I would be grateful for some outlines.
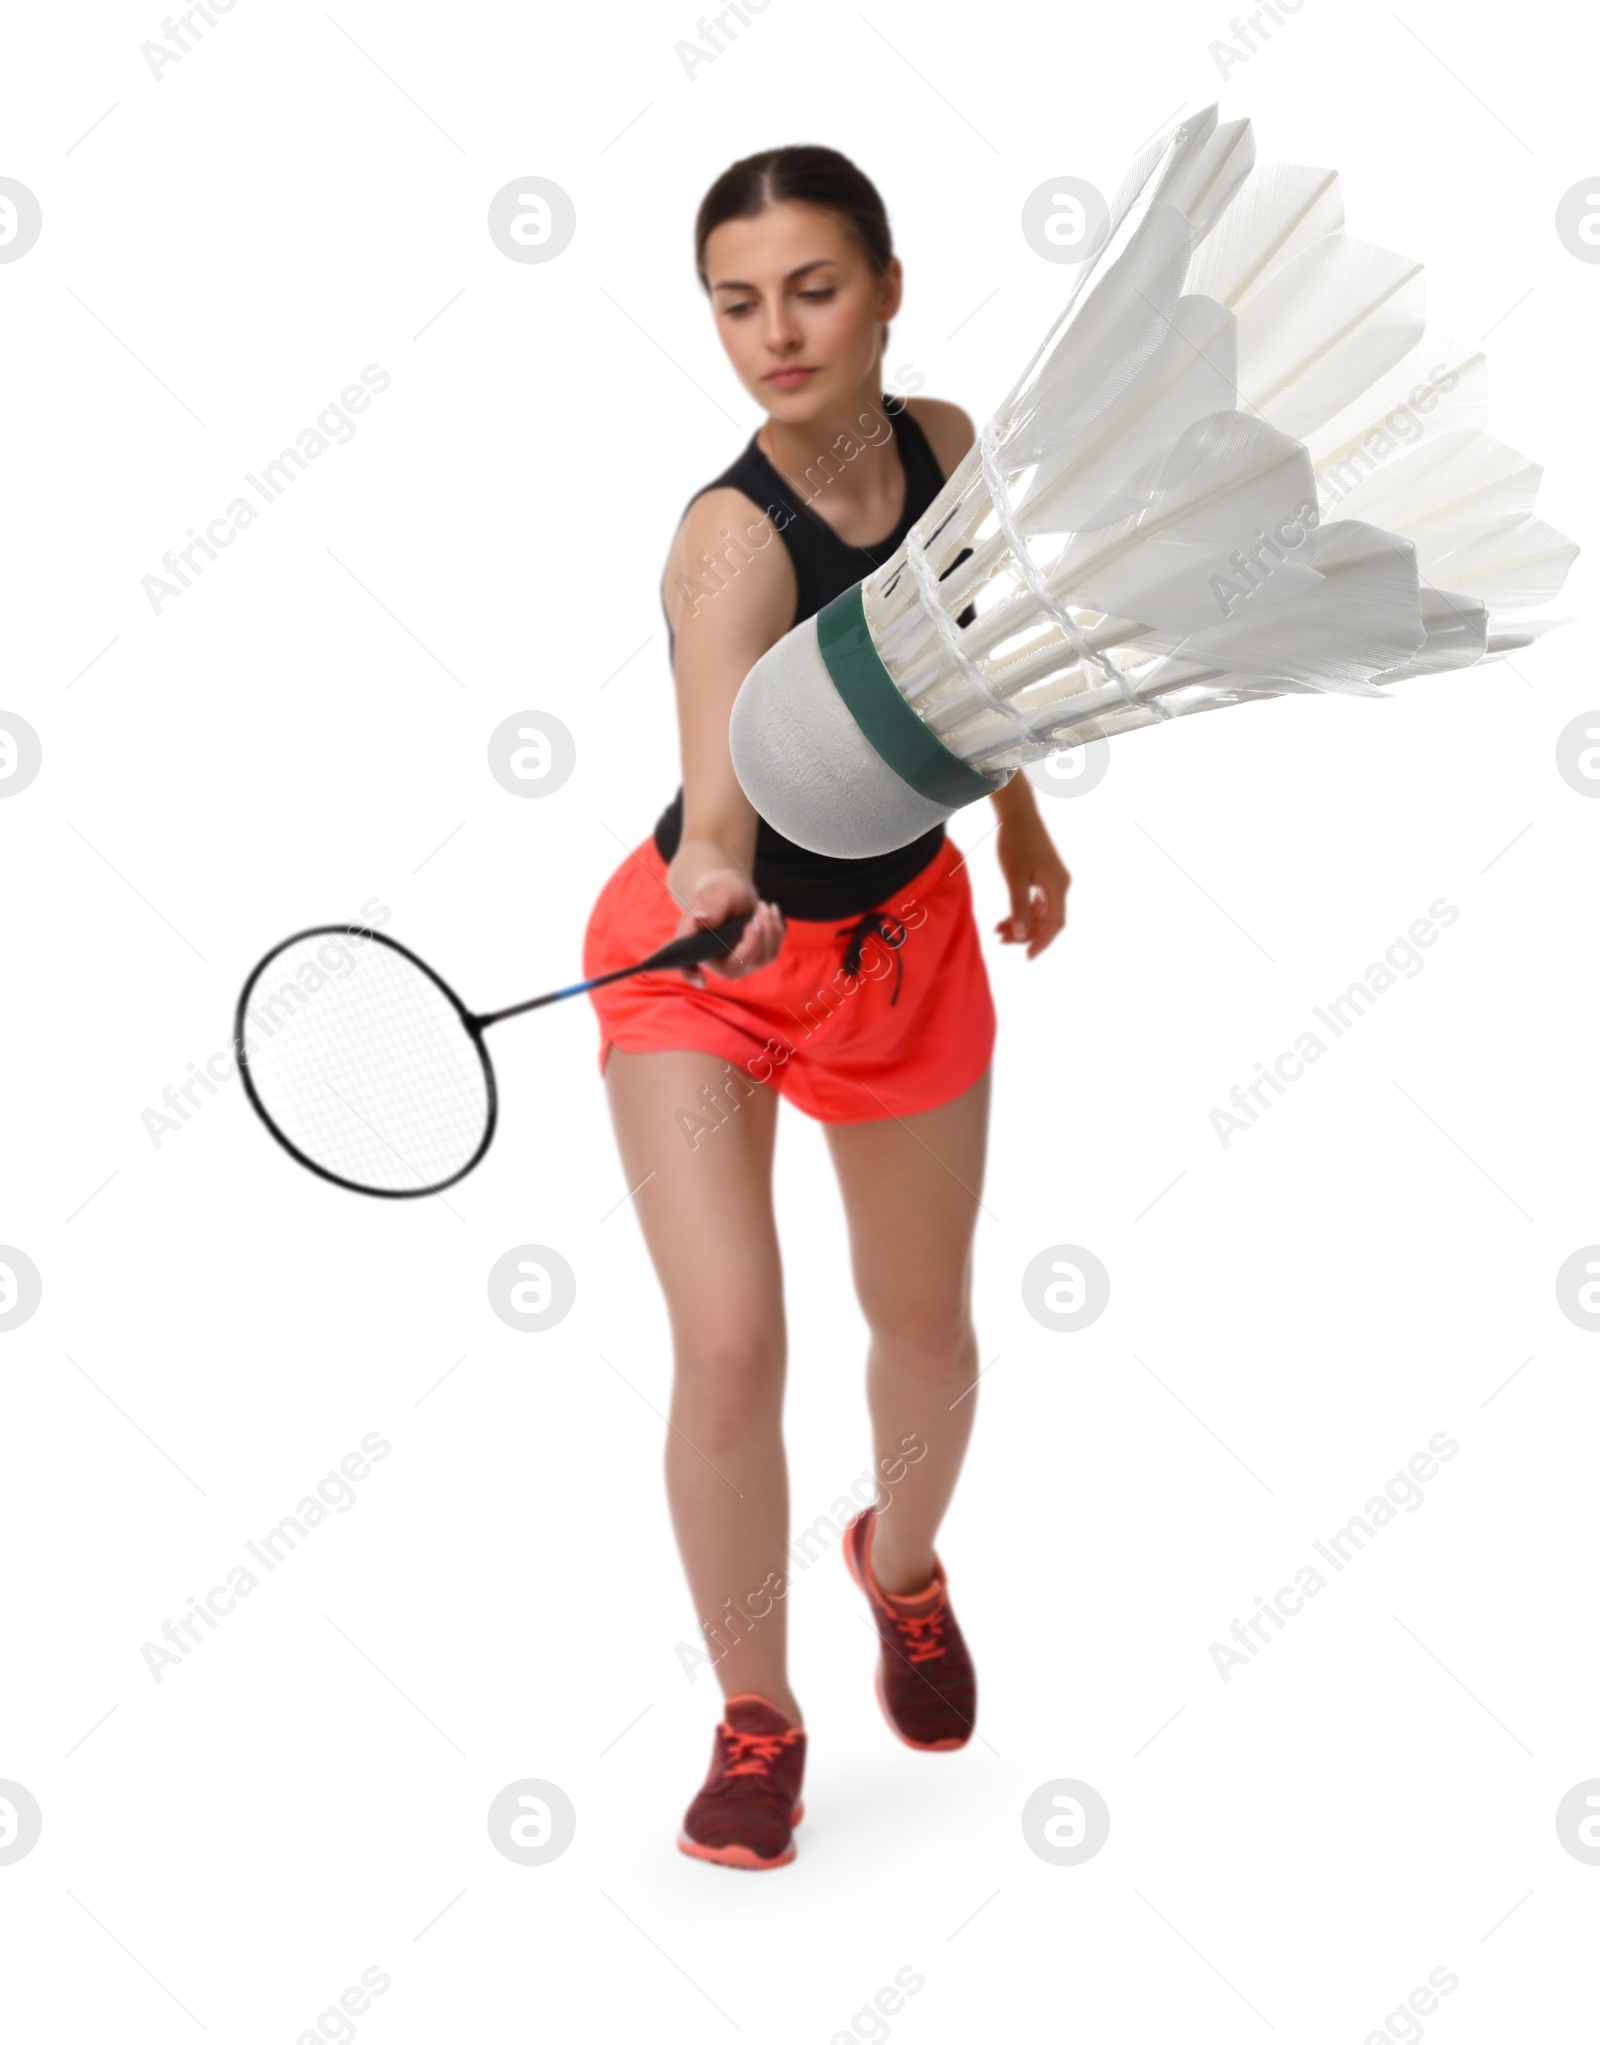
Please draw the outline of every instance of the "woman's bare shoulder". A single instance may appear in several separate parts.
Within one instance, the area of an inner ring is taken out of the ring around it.
[[[950,402],[926,397],[911,397],[906,402],[907,408],[925,433],[944,476],[948,477],[971,447],[976,437],[976,430],[970,417],[962,408]]]
[[[778,541],[778,530],[766,511],[739,489],[721,484],[701,493],[688,507],[672,541],[661,587],[673,630],[680,633],[689,622],[720,617],[735,638],[771,633],[765,644],[782,635],[794,608],[795,580],[787,548]]]

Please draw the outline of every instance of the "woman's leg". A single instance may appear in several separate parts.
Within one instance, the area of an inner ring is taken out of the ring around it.
[[[977,1345],[970,1312],[972,1245],[985,1161],[990,1085],[988,1072],[953,1102],[919,1115],[825,1126],[848,1217],[856,1290],[871,1333],[867,1382],[880,1492],[893,1501],[874,1528],[872,1567],[879,1587],[891,1595],[913,1595],[931,1583],[934,1566],[934,1539],[961,1467],[976,1408]],[[927,1446],[915,1463],[905,1461],[907,1434]],[[886,1480],[884,1459],[906,1463],[899,1481]]]
[[[725,1696],[754,1690],[800,1723],[786,1668],[786,1607],[789,1500],[781,1424],[786,1329],[770,1182],[778,1100],[770,1087],[729,1077],[726,1061],[703,1051],[669,1050],[632,1054],[612,1049],[605,1081],[625,1174],[668,1308],[676,1366],[664,1460],[672,1518],[697,1617],[714,1629],[706,1642]],[[726,1120],[686,1133],[682,1124],[708,1121],[702,1097],[706,1086],[725,1104]]]

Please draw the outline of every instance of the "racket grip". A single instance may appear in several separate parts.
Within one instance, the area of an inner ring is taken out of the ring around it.
[[[741,915],[729,919],[720,926],[701,929],[674,940],[654,953],[635,970],[662,970],[700,963],[725,954],[735,948],[751,916]]]

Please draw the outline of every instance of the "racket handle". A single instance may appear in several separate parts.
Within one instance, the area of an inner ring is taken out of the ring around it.
[[[729,919],[720,926],[701,929],[674,940],[653,953],[631,970],[664,970],[703,962],[733,951],[750,919],[750,915],[740,915]]]

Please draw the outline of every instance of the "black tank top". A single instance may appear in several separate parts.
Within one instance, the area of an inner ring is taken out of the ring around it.
[[[794,493],[752,438],[737,460],[691,500],[718,486],[736,488],[767,513],[790,553],[798,585],[794,625],[813,615],[889,559],[942,486],[944,480],[926,436],[901,399],[882,398],[882,412],[889,418],[905,475],[905,501],[900,519],[887,538],[867,548],[848,545]],[[753,879],[760,898],[775,901],[785,914],[808,920],[852,916],[884,904],[930,861],[945,838],[942,823],[906,846],[868,858],[842,859],[816,854],[792,842],[758,816]],[[683,818],[682,786],[655,825],[654,840],[663,860],[671,861],[681,841]]]

